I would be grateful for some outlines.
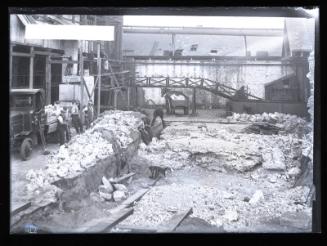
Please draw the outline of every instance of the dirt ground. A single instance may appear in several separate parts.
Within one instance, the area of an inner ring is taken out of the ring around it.
[[[144,227],[155,229],[175,214],[192,206],[193,213],[181,223],[175,232],[189,232],[193,233],[210,232],[218,233],[223,232],[309,232],[311,228],[311,208],[307,201],[309,190],[308,186],[294,186],[294,178],[287,175],[296,163],[292,158],[294,154],[293,146],[299,141],[296,137],[289,135],[284,136],[249,134],[243,131],[249,124],[224,124],[218,123],[221,119],[218,111],[209,113],[218,116],[209,122],[213,115],[206,115],[206,111],[200,111],[203,117],[187,117],[183,120],[180,116],[170,116],[165,118],[168,126],[162,133],[159,139],[155,139],[147,146],[141,144],[137,153],[131,161],[131,171],[137,173],[130,179],[122,182],[128,189],[128,197],[142,188],[151,188],[134,206],[134,213],[119,224],[126,227]],[[54,228],[54,232],[67,232],[90,220],[110,216],[110,210],[122,202],[104,201],[95,190],[85,199],[67,202],[62,206],[46,210],[30,219],[33,223]],[[24,174],[29,168],[39,168],[45,156],[36,153],[26,165],[26,169],[18,167],[20,163],[14,155],[12,162],[13,187],[23,186]],[[284,156],[285,165],[271,166],[266,164],[261,155],[267,151],[271,151],[275,148],[282,148],[280,153]],[[150,178],[149,165],[171,167],[172,171],[162,178],[152,187],[154,180]],[[19,192],[14,191],[15,197],[19,197]]]

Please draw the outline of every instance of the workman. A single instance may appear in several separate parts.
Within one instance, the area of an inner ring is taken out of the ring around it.
[[[75,129],[77,134],[79,134],[83,132],[83,128],[80,117],[78,105],[77,105],[76,101],[74,101],[72,107],[71,114],[72,120],[72,124]]]
[[[158,108],[154,110],[153,114],[152,123],[151,121],[151,126],[153,126],[157,117],[159,117],[161,120],[163,126],[165,129],[165,123],[163,117],[164,113],[162,108]]]
[[[94,115],[93,102],[90,100],[87,106],[85,106],[83,110],[85,115],[85,122],[86,128],[89,128],[91,124],[93,121]]]
[[[60,113],[57,118],[58,124],[57,130],[59,135],[59,139],[60,145],[62,145],[66,143],[65,138],[67,134],[67,124],[64,119],[65,110],[62,109]]]

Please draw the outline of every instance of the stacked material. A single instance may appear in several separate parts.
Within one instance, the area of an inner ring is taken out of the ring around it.
[[[113,201],[118,202],[126,198],[127,196],[127,188],[125,185],[116,183],[111,183],[110,180],[106,179],[106,177],[103,177],[102,180],[102,185],[100,185],[98,189],[98,193],[101,199],[107,201]]]
[[[105,159],[114,154],[113,144],[112,140],[105,137],[103,133],[107,130],[111,130],[112,136],[122,149],[127,148],[129,144],[136,140],[135,138],[139,137],[137,128],[143,123],[141,119],[142,114],[133,112],[121,111],[106,111],[97,119],[97,123],[91,128],[81,135],[77,135],[66,145],[62,145],[57,153],[49,155],[48,159],[48,163],[44,169],[35,171],[31,170],[27,173],[26,177],[30,182],[27,186],[27,191],[31,192],[43,186],[54,182],[63,178],[71,178],[78,175],[88,168],[97,164],[97,161]]]
[[[54,107],[51,103],[50,105],[46,105],[45,107],[45,111],[47,122],[51,122],[56,121],[57,117],[57,115],[58,111],[56,110],[55,105]]]

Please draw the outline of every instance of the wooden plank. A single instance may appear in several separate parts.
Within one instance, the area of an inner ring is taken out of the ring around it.
[[[151,189],[142,189],[138,191],[131,196],[129,198],[122,202],[122,205],[127,205],[127,206],[133,203],[138,200],[146,193]]]
[[[50,63],[53,64],[77,64],[80,62],[78,61],[70,61],[66,60],[68,61],[58,60],[50,60]]]
[[[13,206],[12,207],[11,216],[13,216],[26,209],[30,207],[31,206],[31,202],[27,202],[23,203],[18,203]]]
[[[147,227],[133,226],[123,225],[119,225],[114,228],[116,229],[129,230],[130,232],[147,233],[156,233],[157,231],[158,230],[151,228]]]
[[[28,57],[34,57],[34,55],[30,53],[26,53],[16,52],[12,52],[12,56]]]
[[[136,174],[132,172],[132,173],[127,174],[119,178],[114,178],[116,179],[108,180],[112,183],[118,183],[130,177],[135,175]]]
[[[88,233],[97,233],[106,232],[112,228],[126,218],[134,212],[133,208],[128,208],[130,209],[123,209],[109,217],[97,219],[92,220],[86,223],[76,230],[73,232]]]
[[[193,213],[192,208],[188,208],[188,209],[182,212],[175,215],[169,220],[160,225],[158,231],[156,232],[170,232],[174,231],[187,216]]]
[[[142,189],[138,191],[131,196],[129,198],[122,202],[122,204],[114,208],[109,211],[110,213],[114,214],[120,211],[121,210],[128,208],[131,205],[136,201],[140,199],[149,189]]]

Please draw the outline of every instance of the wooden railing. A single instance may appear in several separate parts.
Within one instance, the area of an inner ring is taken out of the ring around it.
[[[204,78],[200,78],[178,77],[135,77],[135,85],[138,87],[163,88],[167,87],[174,88],[197,88],[206,90],[223,97],[228,99],[235,100],[234,96],[237,90],[231,87],[227,86],[222,83],[208,79]],[[249,100],[264,100],[247,92],[243,93],[248,97]]]

